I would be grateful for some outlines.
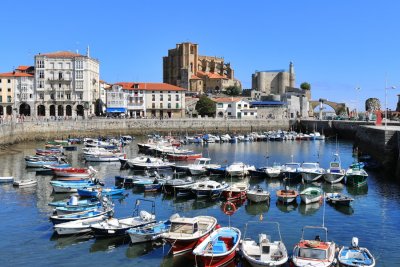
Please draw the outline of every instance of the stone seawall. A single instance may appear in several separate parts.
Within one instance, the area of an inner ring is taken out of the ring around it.
[[[46,140],[66,138],[69,136],[74,137],[79,137],[86,136],[90,137],[110,135],[123,135],[127,134],[136,135],[143,135],[155,133],[166,134],[219,133],[248,133],[253,131],[284,130],[288,130],[294,123],[294,121],[284,120],[270,120],[214,119],[169,119],[165,120],[143,119],[100,119],[69,121],[36,121],[19,123],[11,122],[0,125],[0,145],[9,144],[17,142],[35,140]]]

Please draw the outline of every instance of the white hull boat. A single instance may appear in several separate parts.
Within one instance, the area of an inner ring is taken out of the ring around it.
[[[7,183],[15,181],[13,180],[15,179],[11,176],[3,176],[5,177],[0,177],[0,183]]]
[[[270,194],[268,191],[264,191],[260,186],[256,186],[256,187],[252,189],[247,192],[247,199],[252,202],[258,203],[259,202],[269,201],[270,199]]]
[[[37,181],[32,179],[26,179],[28,180],[24,180],[14,181],[13,184],[15,186],[22,187],[26,187],[35,186],[37,183]]]
[[[256,170],[255,166],[251,165],[248,165],[241,162],[234,162],[226,168],[226,171],[227,175],[234,177],[242,177],[248,175],[249,175],[249,171],[251,170],[255,171]]]
[[[334,161],[330,162],[330,166],[328,170],[327,168],[325,175],[324,173],[324,180],[329,183],[332,184],[341,182],[344,178],[346,174],[346,170],[341,168],[341,163],[339,155],[337,153],[333,155],[335,156]]]
[[[302,164],[298,171],[301,173],[302,178],[304,182],[312,182],[317,181],[322,177],[325,172],[326,171],[322,168],[320,168],[318,163],[313,163],[307,162],[309,163],[302,163]]]
[[[105,215],[101,216],[79,220],[62,223],[54,225],[53,230],[59,235],[71,235],[76,234],[87,233],[91,231],[91,225],[97,223],[101,222],[107,219],[109,217]]]
[[[300,197],[302,201],[306,204],[308,204],[321,201],[323,197],[323,192],[320,188],[314,187],[309,187],[300,192]]]

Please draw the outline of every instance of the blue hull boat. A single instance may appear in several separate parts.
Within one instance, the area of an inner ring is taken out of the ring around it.
[[[110,196],[123,194],[125,192],[124,188],[120,188],[115,187],[111,188],[98,188],[84,189],[84,188],[76,190],[78,191],[79,196],[86,197],[96,197],[99,193],[104,196]]]
[[[105,211],[101,210],[94,210],[82,212],[60,215],[54,215],[50,217],[50,221],[51,220],[53,224],[57,224],[72,221],[96,217],[104,215],[108,215],[112,214],[113,210],[114,209],[110,209]]]
[[[164,221],[157,223],[151,224],[141,227],[136,228],[132,228],[126,231],[129,235],[131,239],[131,244],[146,242],[150,242],[155,240],[161,237],[161,233],[162,234],[169,231],[171,224],[171,220],[166,220],[168,221]]]
[[[359,247],[358,244],[358,239],[357,237],[353,237],[352,241],[352,245],[350,247],[344,246],[341,248],[338,254],[338,260],[340,264],[340,266],[357,267],[374,267],[375,265],[375,259],[372,254],[371,254],[367,248]]]
[[[68,201],[60,201],[52,202],[48,203],[49,206],[58,207],[79,207],[96,206],[100,203],[98,199],[96,198],[89,198],[91,199],[77,200],[74,204],[74,202],[70,200]]]

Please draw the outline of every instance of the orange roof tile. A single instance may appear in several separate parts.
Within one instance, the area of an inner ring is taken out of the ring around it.
[[[17,67],[16,70],[25,71],[31,67],[32,66],[27,66],[21,65]]]
[[[151,91],[149,90],[168,91],[185,91],[186,89],[176,86],[165,83],[156,83],[130,82],[117,82],[119,83],[114,83],[123,87],[123,89],[131,90],[135,89],[144,90]]]
[[[211,98],[211,100],[213,100],[215,102],[221,103],[225,103],[238,102],[242,100],[242,98],[234,97],[221,97],[219,98]]]
[[[75,53],[67,51],[58,51],[56,52],[47,53],[37,55],[39,56],[44,56],[52,58],[63,58],[80,57],[84,57],[86,56]]]
[[[197,76],[202,77],[206,76],[211,79],[228,79],[227,77],[214,72],[208,72],[198,71],[197,74]]]
[[[0,73],[0,77],[33,77],[33,75],[27,73],[17,72],[8,72],[6,73]]]
[[[199,76],[193,75],[192,74],[191,79],[201,80],[201,78],[197,77]]]

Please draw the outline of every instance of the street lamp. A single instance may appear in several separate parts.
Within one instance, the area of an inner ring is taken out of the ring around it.
[[[385,126],[385,132],[387,128],[387,89],[396,89],[396,87],[394,86],[387,87],[387,80],[385,80],[385,124],[384,128]]]

